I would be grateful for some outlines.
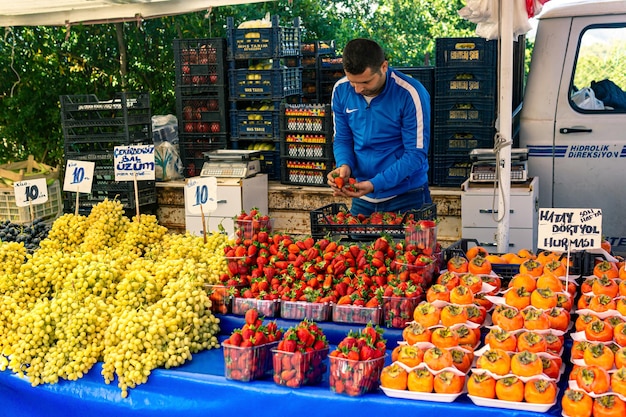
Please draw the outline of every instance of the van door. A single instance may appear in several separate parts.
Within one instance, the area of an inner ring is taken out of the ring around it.
[[[556,105],[552,162],[553,175],[551,190],[553,207],[589,208],[601,208],[603,213],[603,233],[610,241],[616,253],[626,253],[626,222],[623,216],[626,202],[626,186],[624,180],[626,168],[626,16],[601,16],[602,23],[598,23],[598,16],[573,18]],[[610,105],[593,97],[596,89],[604,94],[595,83],[605,80],[602,84],[614,85],[614,96],[624,98],[624,106],[616,106],[612,97],[602,95]]]

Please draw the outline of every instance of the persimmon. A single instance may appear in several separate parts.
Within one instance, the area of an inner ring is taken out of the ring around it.
[[[580,287],[581,289],[581,293],[584,294],[590,294],[594,291],[592,290],[593,286],[593,283],[599,278],[595,276],[590,276],[586,278],[585,278]]]
[[[614,365],[614,354],[612,350],[603,343],[591,343],[585,350],[583,356],[586,365],[593,365],[598,366],[608,371],[612,369]]]
[[[392,349],[391,356],[391,361],[392,363],[397,361],[399,352],[403,345],[397,345]]]
[[[542,373],[550,378],[557,380],[560,374],[560,366],[558,361],[554,359],[547,357],[543,357],[541,358],[543,369]]]
[[[585,294],[581,295],[577,302],[577,309],[580,310],[588,309],[589,308],[589,304],[591,300],[593,297],[593,295],[583,295]]]
[[[508,288],[523,288],[530,292],[532,292],[536,287],[536,282],[537,278],[529,274],[525,273],[524,274],[518,273],[512,277],[509,283]]]
[[[522,377],[529,377],[539,375],[543,372],[543,365],[540,357],[535,353],[527,351],[522,351],[514,354],[511,358],[510,367],[511,365],[511,372],[516,375]]]
[[[535,379],[525,383],[524,398],[527,403],[540,404],[551,404],[555,402],[557,393],[556,383],[552,380],[540,379]]]
[[[531,302],[531,293],[523,287],[518,288],[514,287],[508,289],[504,295],[504,299],[506,304],[519,310],[521,310],[529,306]]]
[[[500,349],[509,352],[515,352],[517,345],[517,337],[515,334],[503,329],[491,328],[485,337],[485,344],[489,345],[491,349]]]
[[[475,295],[482,291],[482,287],[483,281],[479,276],[474,273],[469,272],[460,276],[460,280],[461,284],[468,287],[472,292]]]
[[[444,368],[453,366],[453,358],[451,352],[448,350],[437,347],[433,347],[427,349],[424,353],[423,357],[423,361],[431,370],[438,371],[444,369]]]
[[[468,317],[468,321],[481,325],[485,322],[487,314],[486,309],[482,306],[474,304],[476,305],[470,305],[465,307]]]
[[[615,360],[615,365],[617,369],[624,367],[626,367],[626,346],[623,346],[618,349],[614,354]]]
[[[481,293],[477,293],[479,294],[474,294],[474,303],[482,307],[487,311],[492,309],[493,305],[493,303],[485,296],[488,294]]]
[[[491,348],[483,353],[478,359],[476,363],[477,367],[488,371],[496,375],[505,375],[509,373],[511,369],[511,358],[505,350]]]
[[[486,373],[472,373],[469,377],[467,383],[467,387],[468,395],[490,399],[494,399],[496,395],[495,391],[496,381],[493,377]]]
[[[524,318],[521,312],[514,308],[500,305],[496,307],[492,313],[492,320],[494,324],[505,330],[510,331],[518,330],[524,327]]]
[[[453,304],[449,304],[442,308],[440,318],[441,323],[445,326],[449,327],[455,325],[453,324],[466,323],[467,321],[467,312],[464,307],[459,305]]]
[[[441,284],[433,284],[427,291],[426,296],[426,300],[431,303],[438,300],[449,302],[450,300],[450,290],[445,286]]]
[[[565,391],[561,400],[561,404],[563,412],[567,417],[591,417],[593,403],[593,399],[588,394],[581,390],[576,390],[568,388]]]
[[[519,256],[520,258],[529,259],[536,259],[536,255],[529,249],[527,248],[523,248],[519,250],[518,249],[517,256]]]
[[[485,257],[485,258],[491,265],[496,264],[507,264],[508,262],[501,256],[494,254],[490,254],[486,256]]]
[[[517,377],[513,376],[509,376],[504,378],[497,380],[496,385],[496,395],[497,399],[504,401],[518,402],[522,402],[524,398],[524,384],[522,380]]]
[[[380,379],[382,387],[399,390],[406,390],[407,386],[408,374],[406,370],[396,363],[387,366],[382,369]]]
[[[450,302],[454,304],[467,305],[472,304],[474,300],[474,296],[471,290],[467,286],[459,285],[454,288],[450,290]]]
[[[587,325],[587,324],[596,319],[597,319],[597,316],[590,314],[579,314],[575,321],[574,327],[576,332],[584,331],[584,330]]]
[[[416,346],[408,345],[403,345],[399,351],[397,361],[402,363],[410,368],[418,366],[423,360],[424,352]]]
[[[430,342],[432,333],[430,329],[417,322],[410,322],[402,331],[402,335],[404,340],[410,345],[414,345],[419,342]]]
[[[567,331],[571,321],[570,317],[570,313],[564,308],[554,307],[547,312],[547,314],[551,329],[563,331]]]
[[[431,393],[433,390],[433,386],[434,376],[429,370],[424,367],[420,367],[409,371],[407,378],[407,388],[409,391],[416,392]]]
[[[583,359],[584,353],[587,348],[592,342],[585,340],[576,340],[572,342],[571,355],[571,359],[574,360],[579,359]]]
[[[474,347],[477,345],[480,340],[475,331],[464,324],[460,325],[452,330],[457,333],[458,337],[458,345],[468,345]]]
[[[622,281],[623,284],[625,279],[626,281],[626,265],[622,265],[618,270],[618,276]],[[626,284],[621,286],[620,287],[620,295],[625,296],[626,296]]]
[[[609,316],[602,320],[604,321],[604,322],[609,324],[613,329],[615,334],[615,327],[621,323],[624,323],[626,320],[626,318],[618,315],[613,315],[615,316]]]
[[[494,288],[492,290],[487,293],[490,295],[496,295],[500,290],[502,285],[502,281],[499,275],[481,275],[480,277],[483,283],[489,285]]]
[[[449,349],[452,356],[453,362],[453,366],[460,371],[466,373],[469,371],[472,365],[472,354],[461,349]]]
[[[514,265],[518,265],[522,263],[526,258],[523,258],[514,253],[506,253],[501,255],[501,256],[505,261],[507,264]]]
[[[616,300],[616,309],[621,315],[626,317],[626,297],[624,297]]]
[[[434,345],[441,348],[445,348],[458,346],[458,334],[454,331],[448,327],[439,327],[432,330],[431,343]]]
[[[551,333],[544,334],[544,338],[546,341],[546,351],[553,354],[560,355],[562,349],[564,344],[563,336],[559,337]]]
[[[610,254],[612,249],[612,245],[610,241],[608,239],[604,238],[601,242],[601,248],[605,250],[606,252]]]
[[[447,270],[451,272],[463,273],[468,272],[468,259],[460,255],[455,255],[449,259],[447,263]]]
[[[477,245],[467,249],[465,255],[468,260],[470,260],[477,256],[487,257],[485,256],[489,255],[489,253],[485,248],[479,245]]]
[[[619,270],[615,262],[612,262],[607,260],[603,260],[594,265],[593,271],[593,275],[597,277],[601,277],[605,276],[608,278],[619,278]]]
[[[459,274],[448,270],[440,275],[437,279],[436,283],[446,286],[450,290],[459,285],[460,281]]]
[[[523,327],[529,330],[546,330],[550,328],[550,322],[547,313],[541,310],[537,309],[530,308],[522,311],[523,321]]]
[[[568,381],[576,381],[578,374],[584,367],[585,366],[579,365],[575,365],[575,363],[572,367],[572,368],[568,377]]]
[[[611,387],[612,391],[616,393],[626,397],[626,367],[621,367],[615,372],[611,374]]]
[[[608,392],[610,385],[610,377],[608,372],[604,369],[597,366],[592,365],[582,367],[575,377],[579,388],[587,392],[592,392],[596,394],[602,394]]]
[[[545,352],[547,349],[547,343],[545,337],[541,334],[535,332],[529,331],[523,331],[517,335],[517,351],[522,351],[526,350],[534,353]]]
[[[557,277],[561,277],[566,275],[566,265],[564,265],[564,263],[559,260],[553,259],[555,260],[551,260],[544,264],[544,272],[548,272],[552,274]]]
[[[595,417],[623,417],[626,413],[626,403],[620,398],[614,394],[608,394],[610,395],[601,396],[595,399],[592,409],[593,415]]]
[[[434,380],[434,392],[440,394],[456,394],[462,392],[465,384],[465,375],[458,375],[452,371],[446,370],[435,375]]]
[[[492,272],[492,266],[490,261],[485,257],[481,256],[477,256],[469,260],[468,268],[468,272],[474,274],[488,274]]]
[[[558,300],[556,293],[552,289],[548,288],[543,288],[539,287],[531,293],[530,302],[532,306],[538,309],[550,309],[556,307]]]
[[[556,293],[557,292],[561,292],[566,290],[564,284],[559,277],[555,276],[557,275],[543,273],[537,277],[536,285],[537,289],[549,289]]]
[[[537,261],[543,265],[553,260],[558,260],[560,256],[558,253],[551,251],[546,250],[538,252],[538,253],[535,258]]]
[[[598,295],[603,294],[613,298],[618,295],[619,291],[618,283],[613,279],[609,278],[605,275],[594,280],[592,286],[592,291],[594,295]]]
[[[589,323],[585,327],[584,331],[586,339],[589,341],[610,342],[613,338],[613,329],[611,325],[599,319],[595,319]]]
[[[534,259],[529,259],[520,264],[519,273],[526,273],[532,275],[530,276],[539,277],[543,272],[543,265],[538,261]]]
[[[568,311],[568,312],[572,310],[573,305],[573,301],[574,295],[570,293],[557,293],[557,307],[562,308]]]
[[[618,345],[622,347],[626,347],[626,324],[625,322],[621,322],[616,325],[613,329],[613,339]]]
[[[438,324],[440,320],[440,308],[436,307],[431,303],[426,301],[423,301],[415,307],[413,314],[413,319],[420,324],[426,328],[434,326]]]

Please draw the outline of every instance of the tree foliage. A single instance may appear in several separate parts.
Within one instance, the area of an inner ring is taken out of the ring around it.
[[[410,0],[281,0],[246,5],[218,7],[208,11],[121,24],[116,27],[123,32],[123,44],[119,43],[115,24],[63,27],[7,27],[0,41],[0,162],[23,160],[31,153],[38,160],[53,165],[63,165],[63,134],[60,112],[60,95],[94,94],[104,101],[120,91],[151,91],[152,114],[175,114],[175,85],[173,39],[227,37],[226,18],[233,17],[236,23],[264,17],[267,13],[280,16],[281,24],[289,25],[298,17],[303,30],[303,41],[320,40],[335,40],[339,53],[348,40],[357,37],[371,37],[383,45],[393,66],[422,66],[434,55],[434,41],[437,37],[456,36],[473,36],[473,25],[461,19],[456,12],[463,6],[464,0],[433,0],[417,2]],[[120,62],[120,44],[127,50],[127,64],[124,72]]]

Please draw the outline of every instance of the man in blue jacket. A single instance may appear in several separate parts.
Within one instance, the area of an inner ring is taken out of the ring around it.
[[[423,204],[432,202],[428,185],[428,153],[430,138],[430,101],[428,92],[419,81],[389,67],[382,48],[374,41],[366,39],[353,39],[345,46],[342,57],[345,76],[335,84],[332,95],[332,106],[334,125],[334,155],[337,168],[328,174],[328,182],[336,196],[352,197],[351,213],[369,216],[374,212],[404,212],[420,208]],[[357,181],[352,186],[348,185],[351,176]],[[336,185],[342,182],[347,185],[341,188]],[[338,176],[341,180],[335,181]]]

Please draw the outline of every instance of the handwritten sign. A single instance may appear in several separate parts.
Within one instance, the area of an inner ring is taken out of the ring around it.
[[[74,160],[68,160],[66,166],[63,190],[69,192],[90,193],[91,191],[93,179],[93,175],[95,168],[95,162]]]
[[[17,207],[27,207],[31,205],[37,205],[42,204],[48,201],[48,191],[46,178],[35,179],[16,182],[14,184],[15,203]]]
[[[155,150],[154,145],[130,145],[128,146],[118,146],[114,147],[114,163],[115,181],[151,180],[155,180],[155,159],[154,154]]]
[[[601,209],[583,209],[549,208],[549,209],[539,209],[538,234],[538,248],[565,252],[600,248],[602,240],[602,213]]]
[[[194,177],[187,179],[184,190],[185,200],[185,206],[190,214],[201,214],[215,211],[217,208],[217,177]]]

